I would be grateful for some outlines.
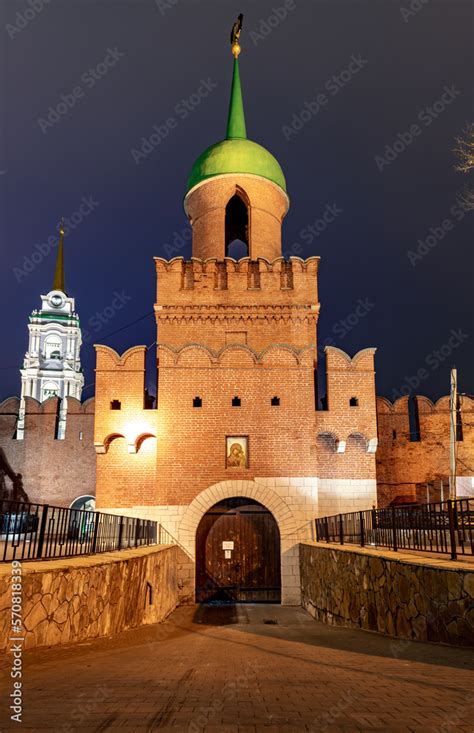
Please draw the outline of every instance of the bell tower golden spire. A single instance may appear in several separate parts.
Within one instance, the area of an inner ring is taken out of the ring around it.
[[[65,293],[64,263],[64,232],[65,234],[64,225],[64,219],[61,218],[59,226],[59,241],[53,285],[53,290],[58,290]]]

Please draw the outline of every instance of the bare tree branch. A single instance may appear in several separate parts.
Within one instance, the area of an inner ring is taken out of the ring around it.
[[[456,155],[457,161],[455,168],[456,171],[466,174],[470,173],[474,168],[474,123],[468,123],[462,135],[455,139],[456,145],[453,151]],[[470,210],[474,209],[474,190],[466,186],[464,193],[460,195],[459,200],[466,208]]]

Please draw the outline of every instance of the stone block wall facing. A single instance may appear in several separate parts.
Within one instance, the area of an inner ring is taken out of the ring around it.
[[[177,561],[178,550],[176,546],[159,547],[155,546],[98,555],[37,562],[21,562],[22,594],[22,616],[25,640],[24,649],[77,642],[116,634],[135,627],[157,623],[165,619],[178,604]],[[0,645],[4,650],[9,643],[11,620],[11,602],[6,602],[0,612]],[[0,598],[11,599],[11,565],[0,565]]]
[[[331,624],[368,630],[399,638],[392,649],[394,654],[408,641],[426,641],[474,647],[474,569],[469,564],[377,550],[345,546],[341,547],[312,542],[300,544],[300,564],[303,607],[316,619]]]

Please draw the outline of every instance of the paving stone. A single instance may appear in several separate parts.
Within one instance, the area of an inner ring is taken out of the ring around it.
[[[393,657],[392,640],[366,632],[323,625],[298,608],[247,605],[232,615],[235,621],[228,624],[221,609],[213,621],[212,606],[205,623],[195,623],[196,608],[180,607],[161,628],[167,632],[157,638],[157,627],[147,627],[88,644],[27,651],[24,655],[24,721],[20,731],[46,730],[52,733],[75,731],[179,731],[183,733],[321,733],[422,733],[448,727],[449,733],[472,733],[474,716],[474,681],[472,653],[466,650],[412,642]],[[0,729],[6,732],[21,728],[9,722],[5,696],[0,701]],[[7,669],[0,687],[7,690],[11,683]],[[269,614],[279,622],[272,627],[262,622]]]

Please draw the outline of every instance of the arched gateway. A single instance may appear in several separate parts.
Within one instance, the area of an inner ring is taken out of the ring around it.
[[[234,497],[218,502],[206,512],[199,523],[196,534],[196,602],[203,602],[216,600],[246,602],[281,602],[280,535],[277,523],[270,511],[259,502],[245,497]]]
[[[289,492],[289,487],[274,487],[275,479],[238,480],[234,479],[217,483],[200,492],[186,508],[180,518],[176,532],[176,536],[180,546],[190,561],[186,569],[188,579],[186,585],[190,592],[187,598],[194,600],[196,596],[194,581],[196,577],[196,566],[200,561],[197,545],[198,530],[204,517],[215,507],[227,500],[243,499],[247,505],[260,506],[277,523],[280,558],[274,561],[275,566],[279,563],[281,570],[281,602],[285,605],[298,605],[300,601],[298,541],[302,537],[306,537],[304,530],[299,531],[292,511],[284,495]]]

